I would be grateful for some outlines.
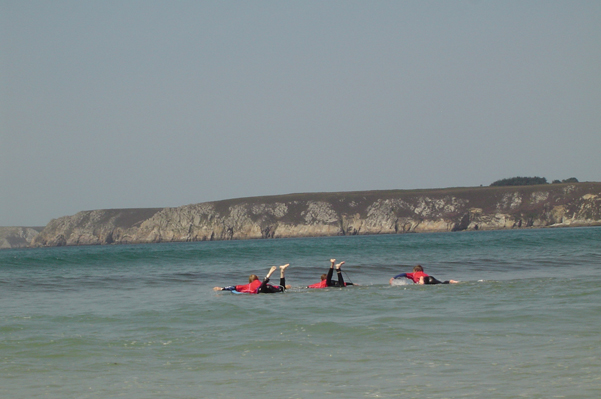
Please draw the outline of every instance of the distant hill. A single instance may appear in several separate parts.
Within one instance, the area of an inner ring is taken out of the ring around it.
[[[601,225],[601,183],[564,183],[522,186],[505,186],[412,190],[400,190],[322,193],[306,193],[234,199],[188,205],[172,208],[117,209],[86,211],[52,220],[42,231],[29,241],[31,246],[88,245],[246,239],[267,239],[285,237],[313,237],[322,236],[437,232]]]
[[[0,249],[17,248],[22,248],[29,247],[32,241],[45,227],[0,227]]]

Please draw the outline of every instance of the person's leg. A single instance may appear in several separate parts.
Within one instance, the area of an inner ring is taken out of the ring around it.
[[[286,289],[290,287],[291,286],[286,286],[285,279],[285,271],[288,266],[289,268],[289,264],[285,264],[280,266],[280,285],[282,293],[285,289]]]
[[[428,277],[424,277],[424,284],[430,285],[441,284],[449,284],[449,281],[446,281],[442,282],[438,280],[432,276],[426,276]]]
[[[328,271],[326,279],[326,286],[329,287],[334,285],[333,281],[332,280],[333,272],[335,264],[335,259],[332,259],[330,260],[331,264],[330,268]]]
[[[260,286],[260,287],[258,291],[260,293],[271,293],[282,292],[283,290],[278,286],[274,286],[265,282]]]
[[[442,282],[431,276],[430,277],[431,281],[434,281],[426,284],[455,284],[460,282],[455,280],[450,280],[442,281]]]
[[[268,280],[275,271],[277,270],[277,266],[272,266],[269,271],[265,278],[266,279]]]
[[[268,283],[269,283],[271,275],[277,270],[277,266],[272,266],[267,274],[258,290],[259,293],[266,293],[270,292]]]
[[[336,269],[337,275],[338,280],[336,286],[344,287],[345,285],[344,279],[341,270],[341,266],[346,262],[342,261],[336,265]]]
[[[276,286],[269,284],[269,278],[277,268],[276,266],[273,266],[268,274],[262,283],[258,290],[259,293],[271,293],[284,292],[285,289],[290,288],[290,286],[286,286],[285,281],[285,271],[289,264],[284,265],[280,266],[280,286]]]

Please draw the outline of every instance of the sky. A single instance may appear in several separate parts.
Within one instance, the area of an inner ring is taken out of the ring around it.
[[[601,181],[601,1],[170,1],[70,1],[0,0],[0,226],[44,226],[52,219],[91,209],[168,207],[233,198],[294,193],[482,186],[514,176],[541,176],[551,180],[575,177],[582,181]]]

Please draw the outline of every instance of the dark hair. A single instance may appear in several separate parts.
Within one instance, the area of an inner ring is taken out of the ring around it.
[[[321,277],[322,282],[324,280],[326,280],[327,276],[326,274],[322,274]]]
[[[421,265],[417,265],[413,268],[413,272],[422,272],[424,271],[422,266]]]

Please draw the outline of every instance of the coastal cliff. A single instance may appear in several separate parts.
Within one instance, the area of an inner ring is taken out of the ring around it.
[[[33,240],[43,229],[43,227],[0,227],[0,249],[21,248],[25,248],[30,246]]]
[[[293,194],[277,196],[245,198],[187,205],[175,208],[131,209],[118,209],[86,211],[53,220],[31,241],[31,246],[55,246],[200,241],[296,237],[462,231],[549,227],[586,226],[601,225],[601,183],[576,183],[529,186],[456,188],[423,190],[401,190],[354,192]]]

